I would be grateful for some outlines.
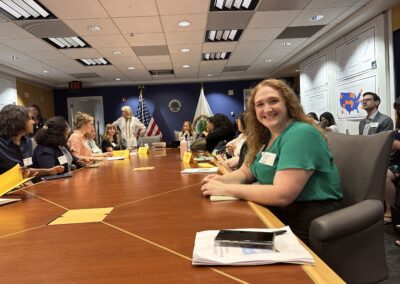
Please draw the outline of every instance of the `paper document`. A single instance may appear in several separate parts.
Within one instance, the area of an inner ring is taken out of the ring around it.
[[[12,168],[10,169],[6,172],[0,175],[0,196],[1,196],[24,183],[25,183],[29,181],[34,177],[31,177],[24,179],[22,172],[22,171],[19,164],[17,164]]]
[[[218,246],[214,240],[219,231],[213,230],[198,232],[196,236],[192,260],[192,265],[263,265],[277,263],[308,264],[314,264],[314,260],[310,253],[300,244],[297,238],[292,232],[288,226],[278,229],[239,229],[244,230],[267,232],[271,232],[279,230],[286,230],[287,232],[283,234],[275,236],[274,244],[275,250],[271,249],[236,247]]]
[[[105,159],[109,161],[118,160],[123,160],[126,158],[123,156],[114,156],[110,157],[106,157]]]
[[[210,201],[216,202],[217,201],[234,201],[239,199],[237,198],[232,196],[216,195],[211,195],[210,197]]]
[[[21,199],[11,198],[0,198],[0,206],[3,205],[10,203],[17,202],[17,201],[21,201]]]
[[[218,167],[213,167],[211,168],[189,168],[181,171],[181,173],[217,173],[218,171]]]

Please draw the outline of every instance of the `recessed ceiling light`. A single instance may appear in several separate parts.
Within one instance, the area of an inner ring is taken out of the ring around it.
[[[51,72],[47,70],[45,70],[44,69],[43,73],[47,74]]]
[[[212,74],[207,74],[208,77],[212,77],[214,75]]]
[[[87,27],[88,30],[93,31],[100,31],[101,29],[101,27],[96,25],[91,25]]]
[[[295,72],[300,72],[300,70],[298,69],[296,69]]]
[[[293,43],[288,42],[284,42],[280,44],[281,46],[285,47],[288,46],[289,46]]]
[[[188,48],[183,48],[180,50],[182,53],[186,53],[190,51],[190,49]]]
[[[128,67],[128,70],[135,70],[136,68],[132,66]]]
[[[187,27],[191,25],[191,22],[189,21],[182,21],[178,22],[178,25],[181,27]]]
[[[190,65],[186,64],[181,66],[184,68],[190,68]]]
[[[122,79],[118,78],[115,78],[116,81],[120,81]]]
[[[266,58],[265,63],[269,63],[272,62],[272,59],[267,59]]]
[[[116,50],[112,52],[114,55],[119,55],[123,54],[123,52],[119,50]]]
[[[309,20],[312,21],[318,21],[324,18],[324,16],[322,15],[317,15],[310,17]]]
[[[18,58],[19,57],[12,55],[14,56],[11,56],[12,61],[13,60],[17,60]]]

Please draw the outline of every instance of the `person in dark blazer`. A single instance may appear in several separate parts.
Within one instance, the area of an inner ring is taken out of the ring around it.
[[[35,167],[42,168],[48,168],[60,165],[64,167],[63,174],[77,168],[79,165],[78,159],[72,155],[67,146],[68,135],[70,131],[68,124],[63,117],[58,116],[48,119],[43,127],[43,128],[39,130],[35,136],[35,138],[37,145],[33,153],[33,163]]]
[[[359,122],[359,135],[370,135],[389,130],[393,130],[394,127],[392,119],[388,116],[379,112],[378,109],[381,101],[379,97],[376,93],[371,92],[367,92],[363,94],[363,108],[367,113],[367,117]]]

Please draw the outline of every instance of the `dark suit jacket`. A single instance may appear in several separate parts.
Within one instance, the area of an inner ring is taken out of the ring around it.
[[[33,164],[35,168],[50,168],[59,165],[58,157],[64,155],[60,149],[47,146],[37,145],[33,153]],[[65,167],[63,173],[69,172],[68,171],[68,164],[66,163],[61,165]],[[72,165],[77,164],[77,160],[75,156],[72,155],[73,159]]]
[[[374,134],[385,131],[389,130],[393,130],[394,127],[392,119],[388,116],[384,114],[383,114],[378,111],[375,117],[371,123],[378,123],[378,127],[372,127],[372,126],[369,128],[368,135]],[[360,121],[359,126],[359,135],[363,135],[363,130],[366,124],[366,119],[364,119]]]

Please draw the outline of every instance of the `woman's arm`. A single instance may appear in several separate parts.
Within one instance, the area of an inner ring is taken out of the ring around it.
[[[231,196],[265,205],[279,206],[281,207],[286,206],[294,201],[301,192],[310,177],[313,173],[313,171],[301,169],[284,169],[286,170],[277,171],[272,185],[253,185],[236,183],[234,184],[228,183],[223,177],[211,179],[202,186],[203,195],[226,195]],[[225,179],[235,180],[235,178],[228,176],[234,174],[237,180],[239,180],[237,172],[242,170],[243,166],[238,170],[227,175]]]

